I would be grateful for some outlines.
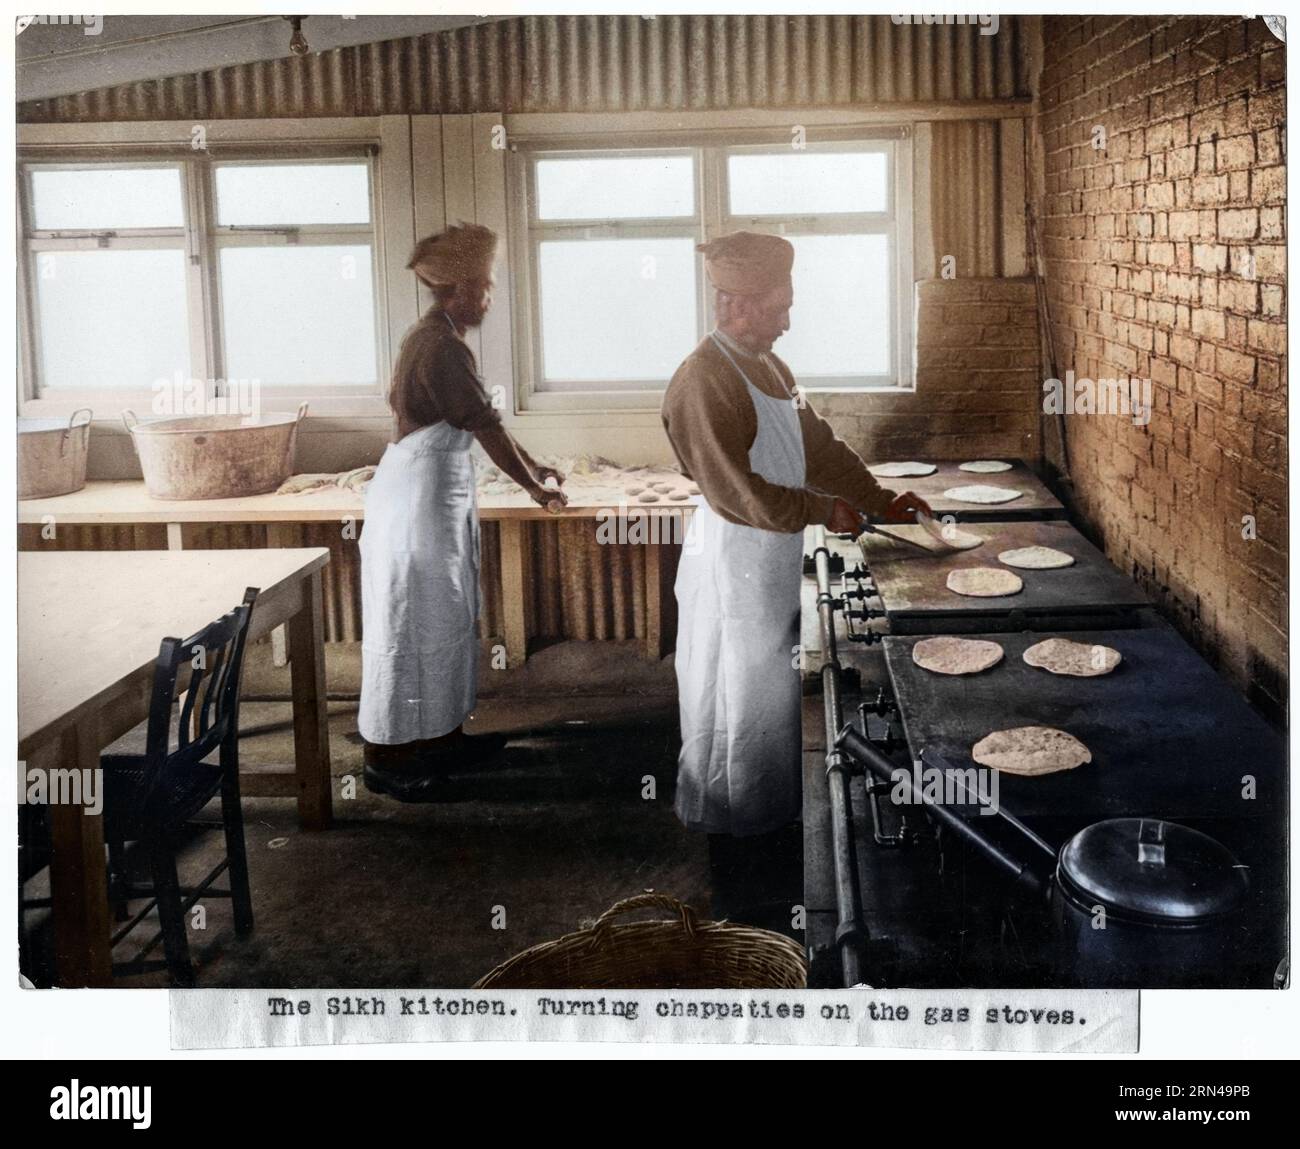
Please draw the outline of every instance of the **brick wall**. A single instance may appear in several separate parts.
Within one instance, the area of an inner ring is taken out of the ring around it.
[[[1078,510],[1100,535],[1112,560],[1132,574],[1181,630],[1268,710],[1280,711],[1286,697],[1287,523],[1284,49],[1259,20],[1236,17],[1047,17],[1044,21],[1038,128],[1042,162],[1039,211],[1058,372],[1091,378],[1132,376],[1153,381],[1153,411],[1148,425],[1109,415],[1074,415],[1065,419]],[[1258,538],[1243,539],[1243,516],[1254,516]],[[1106,132],[1104,150],[1091,146],[1097,125]]]
[[[1035,463],[1039,456],[1039,401],[1041,374],[1033,282],[1029,279],[962,278],[925,280],[916,285],[916,391],[869,394],[812,395],[812,404],[860,454],[869,459],[970,459],[980,457],[1020,457]]]

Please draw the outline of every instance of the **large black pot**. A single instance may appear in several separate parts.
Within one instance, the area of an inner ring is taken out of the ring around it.
[[[1117,818],[1092,825],[1076,833],[1059,852],[1052,893],[1052,913],[1059,945],[1057,967],[1063,983],[1081,986],[1186,987],[1223,983],[1225,972],[1232,968],[1249,881],[1248,872],[1218,841],[1194,829],[1157,819]]]
[[[1161,988],[1232,984],[1236,941],[1242,934],[1243,909],[1249,887],[1248,872],[1224,846],[1202,832],[1161,819],[1119,818],[1097,823],[1080,830],[1058,852],[1007,812],[997,808],[998,819],[1018,833],[1022,848],[1007,848],[979,829],[980,818],[968,819],[914,791],[913,798],[945,826],[981,852],[1023,892],[1048,901],[1057,939],[1057,984],[1093,988]],[[841,730],[835,746],[882,781],[910,785],[904,772],[851,725]]]

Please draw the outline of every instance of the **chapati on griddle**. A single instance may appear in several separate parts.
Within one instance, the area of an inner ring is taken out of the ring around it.
[[[1012,470],[1012,465],[1003,461],[985,460],[977,460],[960,464],[959,469],[965,471],[975,473],[998,473]]]
[[[890,478],[921,476],[927,476],[933,474],[937,469],[937,465],[916,461],[893,462],[874,465],[867,468],[874,476]]]
[[[1055,674],[1080,677],[1090,677],[1108,674],[1120,664],[1122,657],[1119,651],[1105,645],[1084,643],[1062,638],[1051,638],[1032,645],[1024,651],[1023,660],[1028,665],[1047,670]]]
[[[990,567],[957,568],[949,572],[946,582],[948,589],[956,593],[971,597],[999,597],[1017,594],[1023,589],[1023,581],[1011,571]]]
[[[1041,726],[1023,726],[994,732],[974,744],[971,754],[976,763],[1007,773],[1028,776],[1037,776],[1072,769],[1093,759],[1087,747],[1075,737],[1062,730]]]
[[[999,504],[1009,502],[1022,497],[1023,492],[1013,489],[980,484],[974,484],[946,489],[943,497],[959,502],[978,504]]]
[[[997,642],[948,636],[937,636],[920,640],[912,648],[913,662],[921,668],[935,673],[951,675],[961,675],[978,673],[999,663],[1003,657],[1003,649]]]
[[[999,553],[998,560],[1006,565],[1022,569],[1041,570],[1060,569],[1074,565],[1075,559],[1070,554],[1045,546],[1034,545],[1026,547],[1016,548]]]
[[[981,545],[985,540],[979,535],[960,530],[954,522],[945,520],[940,524],[924,513],[918,513],[917,520],[925,533],[943,546],[953,549],[962,550],[972,549]]]
[[[932,531],[920,524],[886,524],[877,532],[872,532],[863,536],[864,540],[875,538],[902,540],[920,545],[938,556],[956,550],[966,550],[983,544],[983,539],[965,532],[953,531],[950,538],[948,530],[938,527]]]

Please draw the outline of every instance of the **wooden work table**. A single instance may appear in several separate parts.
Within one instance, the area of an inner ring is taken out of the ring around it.
[[[286,624],[292,662],[292,695],[295,760],[293,766],[253,771],[240,779],[245,794],[296,797],[303,827],[325,829],[331,822],[330,760],[322,634],[320,574],[330,555],[324,548],[252,551],[243,550],[22,553],[18,556],[18,757],[27,771],[98,770],[101,751],[148,717],[154,666],[163,637],[185,638],[240,604],[247,586],[260,588],[250,624],[250,639]],[[50,804],[52,843],[51,879],[58,984],[65,986],[108,985],[111,967],[103,834],[100,819],[73,802]]]
[[[268,547],[294,545],[293,524],[330,522],[359,527],[364,520],[364,495],[334,486],[300,494],[269,494],[229,499],[171,501],[151,498],[142,481],[94,481],[72,494],[18,503],[20,525],[165,525],[168,549],[179,550],[200,546],[203,529],[220,524],[259,524],[265,526]],[[524,591],[529,567],[525,560],[525,524],[555,517],[521,492],[479,495],[480,520],[497,523],[500,534],[500,572],[503,638],[509,666],[521,665],[526,656],[527,634]],[[701,500],[696,496],[684,501],[644,504],[632,499],[618,485],[584,482],[576,475],[564,486],[571,503],[557,513],[561,518],[597,520],[610,515],[659,519],[689,514]],[[661,545],[645,547],[647,608],[646,654],[657,659],[670,649],[673,630],[670,576]]]

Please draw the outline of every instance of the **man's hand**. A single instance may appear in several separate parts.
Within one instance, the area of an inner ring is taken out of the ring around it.
[[[837,497],[834,501],[830,517],[826,525],[828,530],[836,534],[851,534],[856,536],[862,532],[861,522],[863,517],[846,501]]]
[[[526,489],[529,495],[535,503],[552,513],[557,513],[566,506],[568,502],[567,495],[557,487],[547,487],[538,483]]]
[[[557,487],[562,486],[565,479],[564,474],[555,468],[547,466],[536,465],[534,468],[534,473],[539,484],[544,486],[548,479],[553,479]]]
[[[933,513],[928,503],[911,491],[906,491],[896,496],[885,510],[884,521],[888,523],[916,523],[918,511],[932,518]]]

